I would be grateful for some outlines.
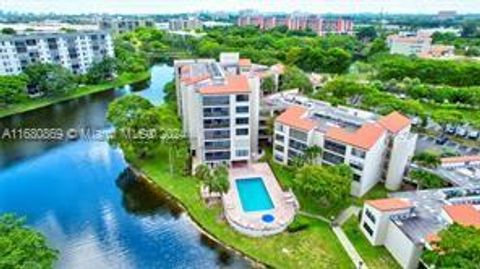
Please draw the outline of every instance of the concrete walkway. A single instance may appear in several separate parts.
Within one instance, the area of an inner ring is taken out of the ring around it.
[[[332,229],[342,245],[345,250],[353,262],[356,268],[363,269],[368,269],[368,267],[360,256],[357,251],[343,231],[340,226],[334,226]]]
[[[301,211],[298,211],[298,214],[304,216],[317,219],[321,221],[325,222],[330,225],[331,223],[331,221],[326,218],[322,216],[310,213],[303,211],[299,210]]]
[[[361,208],[356,206],[349,206],[348,208],[344,210],[335,218],[334,222],[339,225],[342,226],[350,217],[355,216],[355,217],[358,216],[358,215],[361,210]]]

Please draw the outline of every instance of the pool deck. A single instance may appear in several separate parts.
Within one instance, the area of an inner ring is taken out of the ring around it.
[[[231,226],[241,233],[255,237],[272,235],[284,231],[293,220],[298,207],[298,203],[293,193],[288,191],[284,192],[281,188],[268,164],[266,163],[254,163],[246,167],[238,168],[231,168],[229,171],[230,189],[222,198],[226,217]],[[242,207],[235,181],[238,179],[249,178],[254,178],[261,177],[269,194],[274,206],[273,209],[251,212],[245,212]],[[275,220],[268,224],[261,219],[264,214],[269,214],[274,216]]]

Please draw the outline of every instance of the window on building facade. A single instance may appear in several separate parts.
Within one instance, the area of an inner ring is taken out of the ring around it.
[[[368,224],[364,222],[363,226],[364,228],[370,236],[373,236],[373,231]]]
[[[372,212],[370,210],[366,209],[365,214],[372,222],[372,223],[376,223],[376,219]]]
[[[331,151],[338,153],[342,155],[344,155],[346,151],[346,146],[342,144],[337,143],[329,140],[325,140],[324,144],[324,148]]]
[[[236,129],[236,135],[238,136],[243,135],[241,136],[245,135],[248,135],[249,131],[248,128],[238,128],[240,129]]]
[[[237,157],[243,157],[248,156],[249,152],[249,150],[236,150],[235,154],[236,154]]]
[[[249,107],[247,106],[239,106],[237,107],[236,108],[236,113],[248,113],[249,111]]]
[[[362,171],[363,169],[363,165],[359,163],[352,162],[348,164],[351,165],[349,166],[357,170]]]
[[[304,151],[308,146],[305,144],[293,139],[289,139],[289,147],[302,151]]]
[[[243,118],[236,118],[236,124],[239,125],[244,125],[249,124],[249,118],[247,117]]]
[[[336,164],[340,164],[344,162],[344,158],[335,154],[325,151],[323,154],[323,160],[329,163],[336,165]]]
[[[236,101],[239,102],[245,102],[249,101],[249,95],[247,94],[244,94],[240,95],[236,95]]]
[[[275,140],[279,142],[284,143],[284,137],[285,136],[278,134],[275,135]]]
[[[308,137],[308,134],[305,132],[301,131],[291,128],[290,127],[289,136],[292,138],[294,138],[298,140],[306,142]]]
[[[362,150],[354,148],[353,149],[352,147],[351,152],[352,155],[362,159],[365,158],[366,154],[366,152]]]
[[[361,178],[361,176],[357,174],[353,174],[352,180],[356,182],[360,182]]]
[[[219,105],[217,106],[224,105],[228,105],[230,101],[230,97],[228,96],[203,96],[203,100],[202,98],[203,104],[205,106],[214,106]]]
[[[275,150],[279,151],[283,153],[284,151],[284,146],[276,144],[275,145]]]

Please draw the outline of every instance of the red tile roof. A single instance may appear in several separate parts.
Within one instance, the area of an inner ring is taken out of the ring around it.
[[[243,66],[243,67],[247,66],[251,66],[251,64],[252,64],[250,59],[242,58],[243,59],[239,59],[239,66]]]
[[[392,211],[405,209],[412,208],[413,204],[409,200],[405,199],[395,198],[388,198],[384,199],[370,200],[366,201],[367,204],[381,211]]]
[[[382,125],[385,128],[392,133],[397,133],[402,130],[409,126],[411,123],[410,119],[404,116],[398,112],[394,111],[388,115],[383,117],[378,120],[378,123]]]
[[[316,125],[314,121],[309,119],[305,119],[306,113],[309,111],[305,108],[300,106],[293,105],[295,106],[291,106],[279,116],[277,117],[276,121],[283,124],[287,125],[291,127],[305,131],[309,131],[315,128]]]
[[[199,82],[210,78],[210,75],[199,75],[201,76],[192,77],[186,76],[181,79],[181,80],[184,84],[189,85],[194,84]]]
[[[444,210],[455,223],[466,226],[473,226],[480,229],[480,211],[476,210],[473,205],[448,205],[443,207]]]
[[[218,85],[210,85],[202,88],[198,91],[202,94],[227,94],[246,93],[250,93],[250,89],[247,77],[243,75],[231,75],[226,77],[226,83]]]
[[[468,155],[466,156],[461,156],[451,157],[441,158],[441,162],[442,164],[459,163],[472,162],[476,161],[480,161],[480,155]]]
[[[350,145],[356,147],[367,150],[374,146],[376,143],[385,132],[385,131],[380,125],[373,123],[366,123],[361,127],[354,132],[350,132],[342,128],[338,127],[332,127],[328,129],[325,135],[327,138]]]

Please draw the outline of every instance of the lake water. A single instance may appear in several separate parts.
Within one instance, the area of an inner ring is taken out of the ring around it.
[[[61,256],[55,267],[73,269],[120,269],[181,268],[251,268],[247,261],[211,242],[195,228],[187,214],[177,207],[166,196],[150,186],[136,179],[128,169],[121,151],[110,147],[107,142],[78,140],[57,142],[21,141],[0,141],[0,213],[11,212],[27,217],[27,223],[46,235],[50,244],[60,250]],[[139,94],[159,105],[163,99],[163,86],[173,78],[173,69],[165,64],[152,67],[152,77],[149,82],[107,91],[0,120],[0,136],[5,129],[24,128],[82,128],[105,129],[110,128],[105,116],[108,104],[117,97],[127,94]]]

